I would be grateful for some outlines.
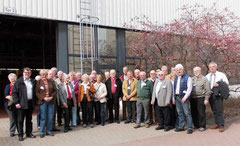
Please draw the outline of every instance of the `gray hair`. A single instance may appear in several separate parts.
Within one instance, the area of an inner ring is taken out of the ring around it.
[[[193,69],[193,71],[199,69],[201,72],[201,68],[199,66],[195,66]]]
[[[217,68],[217,63],[213,62],[211,62],[210,61],[209,66],[212,65],[216,66]]]
[[[53,70],[57,72],[57,68],[55,67],[53,67],[49,70]]]
[[[164,70],[168,70],[168,67],[164,65],[164,66],[161,67],[161,70],[166,69]]]

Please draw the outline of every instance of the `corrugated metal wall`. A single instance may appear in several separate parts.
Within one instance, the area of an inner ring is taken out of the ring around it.
[[[146,15],[151,21],[160,23],[161,24],[166,23],[174,19],[179,17],[179,11],[176,10],[183,5],[186,4],[192,5],[196,3],[202,4],[206,6],[213,4],[216,1],[219,8],[229,7],[229,9],[235,12],[240,17],[240,10],[239,12],[240,2],[237,0],[0,0],[0,14],[7,14],[20,16],[27,17],[33,17],[37,18],[59,20],[64,21],[75,22],[79,22],[79,18],[77,18],[81,11],[80,8],[80,2],[89,2],[93,4],[93,15],[96,15],[99,19],[99,24],[102,25],[116,27],[123,27],[123,24],[129,22],[133,17]],[[81,7],[88,7],[83,5]]]

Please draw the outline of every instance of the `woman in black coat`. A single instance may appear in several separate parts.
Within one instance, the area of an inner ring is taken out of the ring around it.
[[[12,91],[15,81],[16,83],[17,78],[16,74],[12,73],[11,72],[8,76],[8,78],[10,82],[8,85],[6,85],[4,93],[4,107],[8,114],[10,122],[10,135],[11,137],[15,136],[15,132],[17,128],[17,111],[14,104],[13,103],[12,95]]]

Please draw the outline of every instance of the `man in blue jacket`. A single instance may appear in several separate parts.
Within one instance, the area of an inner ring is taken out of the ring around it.
[[[193,133],[193,129],[192,118],[190,110],[190,104],[189,99],[192,89],[192,80],[190,76],[188,74],[184,73],[184,68],[181,64],[177,64],[175,67],[177,75],[174,81],[174,97],[176,105],[178,116],[178,121],[177,126],[175,130],[176,132],[183,131],[184,131],[185,121],[185,117],[187,121],[187,134],[191,134]]]

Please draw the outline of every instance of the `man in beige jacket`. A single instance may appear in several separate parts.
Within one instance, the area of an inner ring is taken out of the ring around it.
[[[128,71],[127,73],[128,79],[123,81],[122,89],[123,95],[123,101],[127,102],[126,103],[127,109],[127,121],[126,119],[125,124],[132,122],[132,123],[135,122],[136,118],[136,104],[137,88],[137,79],[133,78],[133,73],[132,71]]]

